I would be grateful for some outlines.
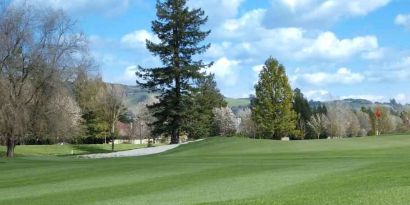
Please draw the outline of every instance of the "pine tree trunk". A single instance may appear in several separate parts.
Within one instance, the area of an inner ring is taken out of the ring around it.
[[[14,149],[16,145],[15,144],[15,140],[14,140],[10,138],[9,138],[6,140],[7,152],[6,154],[8,158],[13,158],[14,156]]]
[[[180,120],[180,116],[176,116],[176,119],[174,119],[174,127],[172,133],[171,140],[171,144],[179,144],[179,130],[181,126]],[[176,107],[178,112],[181,112],[180,105],[181,107],[181,90],[180,79],[179,74],[175,79],[175,83],[176,103]],[[178,62],[174,63],[177,65],[178,71],[179,73],[179,64]]]
[[[179,132],[177,130],[173,130],[172,133],[171,140],[170,144],[179,144]]]

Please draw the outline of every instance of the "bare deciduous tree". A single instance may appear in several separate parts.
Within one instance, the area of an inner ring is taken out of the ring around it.
[[[345,114],[346,119],[345,120],[347,121],[346,134],[347,137],[356,137],[360,135],[360,129],[361,129],[359,121],[356,114],[355,113],[352,109],[348,109],[348,110]]]
[[[325,116],[327,115],[322,114],[318,113],[320,114],[316,114],[311,117],[309,122],[307,123],[313,130],[316,134],[317,135],[317,139],[320,139],[320,135],[324,134],[325,133],[327,128],[329,125],[329,119]]]
[[[360,133],[359,131],[360,136],[367,136],[368,134],[372,129],[371,120],[368,114],[364,112],[360,111],[359,110],[356,114],[360,125]]]
[[[325,133],[329,125],[329,120],[326,115],[318,113],[318,114],[313,115],[310,120],[307,124],[311,127],[316,134],[317,135],[317,139],[320,139],[320,136]]]
[[[330,137],[345,137],[346,135],[347,122],[345,120],[343,114],[346,110],[346,105],[340,102],[334,102],[336,103],[328,104],[326,106],[328,111],[327,113],[327,117],[329,120],[328,128],[327,130]]]
[[[0,88],[1,92],[0,105],[0,136],[7,145],[7,157],[14,157],[14,147],[25,138],[47,131],[50,126],[45,126],[44,122],[50,119],[53,109],[51,104],[56,102],[48,99],[55,99],[62,89],[67,89],[64,82],[71,79],[79,67],[84,66],[87,42],[83,35],[74,30],[74,23],[63,12],[47,9],[37,10],[30,8],[26,5],[11,5],[0,7]],[[52,116],[59,116],[63,114],[60,110]]]
[[[141,144],[142,144],[144,139],[150,139],[151,137],[151,129],[150,125],[153,121],[154,123],[154,118],[147,107],[147,106],[152,105],[159,101],[153,96],[149,95],[147,99],[142,102],[139,103],[132,109],[135,116],[134,120],[129,124],[127,131],[127,135],[128,135],[130,139],[139,139]]]
[[[391,127],[390,131],[393,132],[400,132],[404,124],[402,119],[398,116],[392,115],[388,116],[390,117]]]
[[[383,134],[391,132],[394,130],[394,126],[392,121],[392,117],[390,109],[386,107],[381,107],[381,116],[379,120],[377,120],[378,127],[380,134],[384,133]]]
[[[123,102],[124,101],[125,93],[124,89],[117,85],[107,85],[105,93],[103,97],[101,106],[103,114],[105,121],[107,121],[110,127],[110,134],[112,141],[112,151],[114,151],[114,140],[115,128],[120,116],[126,112],[126,109]]]
[[[354,137],[358,136],[360,129],[358,120],[352,108],[347,104],[343,102],[335,101],[337,102],[330,103],[326,105],[328,111],[327,116],[329,120],[328,130],[328,134],[332,137],[350,137],[354,136]]]
[[[252,113],[251,109],[247,108],[240,111],[239,111],[238,115],[241,120],[239,127],[239,130],[241,133],[253,138],[256,138],[256,125],[253,121],[252,118]]]

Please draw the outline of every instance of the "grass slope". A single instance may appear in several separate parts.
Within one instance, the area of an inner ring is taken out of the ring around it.
[[[331,205],[344,204],[367,204],[371,205],[402,204],[410,204],[410,135],[333,140],[283,142],[234,138],[216,138],[182,146],[166,153],[147,157],[96,160],[65,157],[21,157],[12,160],[0,159],[0,204],[153,204],[315,204],[327,204]]]
[[[229,107],[235,107],[242,106],[244,107],[249,105],[250,103],[250,99],[248,98],[225,98],[226,102],[227,102]]]
[[[65,144],[67,145],[28,145],[18,146],[15,148],[15,152],[16,156],[41,156],[48,155],[61,156],[85,154],[100,153],[106,153],[111,152],[111,144],[106,144],[84,145],[71,145]],[[121,151],[134,149],[139,148],[146,147],[146,145],[123,144],[115,145],[115,151]],[[4,146],[0,146],[0,152],[1,152],[0,156],[4,156],[4,153],[6,149]]]

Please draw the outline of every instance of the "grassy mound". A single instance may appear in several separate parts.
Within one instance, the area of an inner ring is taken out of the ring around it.
[[[0,204],[316,204],[410,204],[410,136],[394,136],[372,137],[349,139],[289,142],[281,142],[265,140],[255,140],[236,138],[216,138],[181,146],[171,151],[158,155],[133,158],[99,159],[100,160],[47,157],[21,157],[12,160],[0,159]]]

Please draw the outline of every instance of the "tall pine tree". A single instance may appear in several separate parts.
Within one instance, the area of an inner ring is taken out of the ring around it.
[[[186,5],[186,0],[158,0],[156,5],[157,13],[157,20],[152,22],[152,30],[160,40],[158,44],[147,40],[147,47],[150,52],[161,59],[163,67],[153,68],[145,68],[139,67],[137,74],[140,80],[136,82],[143,87],[160,93],[159,102],[149,107],[156,120],[152,125],[154,135],[162,135],[171,136],[171,144],[175,144],[179,143],[179,137],[184,131],[183,121],[189,116],[189,107],[193,104],[192,96],[194,89],[194,80],[203,77],[202,69],[209,66],[201,61],[193,59],[195,55],[203,53],[209,48],[210,44],[201,44],[210,33],[210,31],[202,31],[199,27],[207,22],[207,18],[203,10],[199,9],[189,9]]]
[[[276,59],[270,58],[266,62],[260,74],[260,79],[255,87],[256,91],[256,95],[253,100],[252,117],[263,137],[274,139],[279,139],[282,137],[287,137],[298,134],[296,127],[296,122],[297,116],[293,108],[293,92],[287,78],[284,66],[280,64]]]
[[[197,139],[206,137],[217,134],[213,128],[213,124],[214,118],[213,109],[216,108],[226,107],[227,103],[222,95],[218,89],[213,74],[206,76],[203,78],[196,80],[196,84],[197,88],[194,97],[194,102],[190,112],[191,114],[185,121],[184,125],[186,126],[187,133],[189,138]]]

